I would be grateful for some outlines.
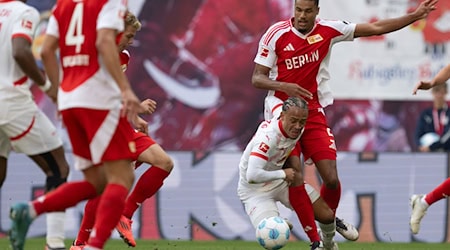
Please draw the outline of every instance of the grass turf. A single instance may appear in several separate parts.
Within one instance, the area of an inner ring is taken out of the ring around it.
[[[257,244],[259,243],[248,241],[228,241],[224,240],[212,241],[204,241],[150,240],[137,240],[137,248],[129,248],[120,240],[109,240],[104,250],[120,250],[124,249],[143,250],[243,250],[261,250],[264,249]],[[450,243],[444,243],[437,244],[433,243],[369,243],[348,242],[344,243],[339,243],[339,248],[343,250],[372,250],[376,249],[391,250],[446,250],[450,249]],[[45,239],[43,238],[33,238],[26,241],[25,250],[40,250],[44,249]],[[309,246],[307,242],[289,242],[282,250],[309,250]],[[9,242],[7,238],[0,238],[0,250],[5,250],[9,249]],[[66,246],[70,246],[71,241],[67,241]]]

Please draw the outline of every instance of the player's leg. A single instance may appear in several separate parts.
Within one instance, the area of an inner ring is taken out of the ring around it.
[[[3,127],[5,132],[9,137],[11,143],[17,152],[25,153],[41,168],[46,175],[46,193],[65,183],[69,172],[69,166],[65,158],[62,142],[54,126],[44,113],[36,107],[29,107],[29,109],[9,124]],[[64,227],[65,215],[64,211],[58,211],[47,214],[47,242],[46,249],[64,249]]]
[[[149,137],[146,136],[135,139],[138,150],[141,145],[146,145],[145,150],[139,154],[137,161],[146,163],[152,165],[150,168],[141,175],[134,188],[127,199],[123,213],[119,223],[116,228],[120,235],[127,244],[134,247],[136,245],[131,228],[132,220],[131,220],[134,213],[145,200],[153,196],[161,187],[173,168],[173,163],[171,159],[164,150]]]
[[[89,145],[90,151],[92,156],[93,162],[97,164],[102,163],[106,178],[107,184],[100,198],[96,214],[96,220],[93,230],[96,234],[91,234],[87,246],[94,248],[103,249],[103,246],[110,237],[113,229],[117,226],[124,208],[128,193],[134,182],[134,170],[131,166],[131,160],[135,151],[135,147],[130,147],[133,143],[133,130],[126,117],[120,117],[120,109],[113,109],[108,111],[94,110],[87,110],[86,113],[95,114],[104,117],[100,119],[101,131],[97,129],[94,134],[97,139],[106,143],[102,144]],[[84,119],[86,124],[91,124],[91,118],[79,118]]]
[[[292,207],[300,221],[304,230],[311,242],[315,242],[320,241],[320,237],[318,233],[316,224],[315,222],[313,206],[311,201],[308,195],[303,178],[299,154],[294,152],[295,153],[291,155],[286,162],[286,166],[294,168],[296,171],[296,176],[295,180],[288,189],[289,196],[289,200]]]
[[[1,188],[6,178],[7,172],[7,159],[11,150],[11,147],[10,142],[6,134],[1,130],[1,125],[0,127],[0,188]]]
[[[95,198],[88,200],[85,206],[82,220],[79,231],[77,235],[77,236],[73,242],[71,249],[79,249],[87,244],[90,234],[95,223],[95,217],[98,205],[100,200],[100,196],[95,197]]]
[[[419,233],[420,227],[420,223],[426,212],[429,206],[442,199],[450,197],[450,178],[448,178],[429,193],[425,195],[416,194],[411,197],[411,201],[412,211],[410,222],[411,231],[415,234]]]

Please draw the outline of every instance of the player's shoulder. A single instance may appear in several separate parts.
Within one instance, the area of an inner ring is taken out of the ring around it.
[[[291,31],[292,27],[292,24],[290,19],[288,20],[280,21],[275,23],[269,27],[265,33],[262,41],[264,44],[268,44],[272,41],[276,40],[284,34]]]
[[[12,7],[13,12],[20,13],[27,13],[35,15],[39,15],[39,13],[37,9],[35,7],[28,5],[21,1],[11,1],[13,2],[9,2],[9,3]]]
[[[329,19],[317,18],[316,22],[318,26],[329,27],[336,29],[339,29],[345,26],[352,25],[352,23],[347,21],[335,19]]]

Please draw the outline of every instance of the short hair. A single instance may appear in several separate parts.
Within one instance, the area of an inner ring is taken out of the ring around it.
[[[290,109],[290,107],[294,107],[292,106],[298,107],[302,109],[308,109],[308,105],[306,101],[302,98],[298,97],[289,97],[288,99],[284,101],[282,107],[282,111],[284,112]]]
[[[311,0],[309,1],[314,1],[315,4],[318,8],[319,4],[319,0]],[[295,4],[297,1],[298,0],[294,0],[294,6]]]
[[[135,15],[129,11],[127,11],[125,17],[125,26],[131,26],[135,28],[135,29],[139,31],[141,29],[142,25]]]

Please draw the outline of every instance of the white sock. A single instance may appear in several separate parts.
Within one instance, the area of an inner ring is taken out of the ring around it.
[[[47,213],[46,216],[47,228],[47,232],[46,239],[47,245],[53,248],[61,248],[65,247],[64,241],[65,237],[65,212],[53,212],[51,213]]]
[[[336,225],[334,221],[333,223],[329,224],[325,224],[319,223],[319,227],[320,227],[322,234],[322,240],[324,243],[324,244],[329,246],[330,245],[334,242],[333,241],[335,235],[336,229]]]
[[[420,203],[426,210],[429,206],[430,205],[426,202],[425,197],[426,199],[426,195],[425,195],[421,198]]]

